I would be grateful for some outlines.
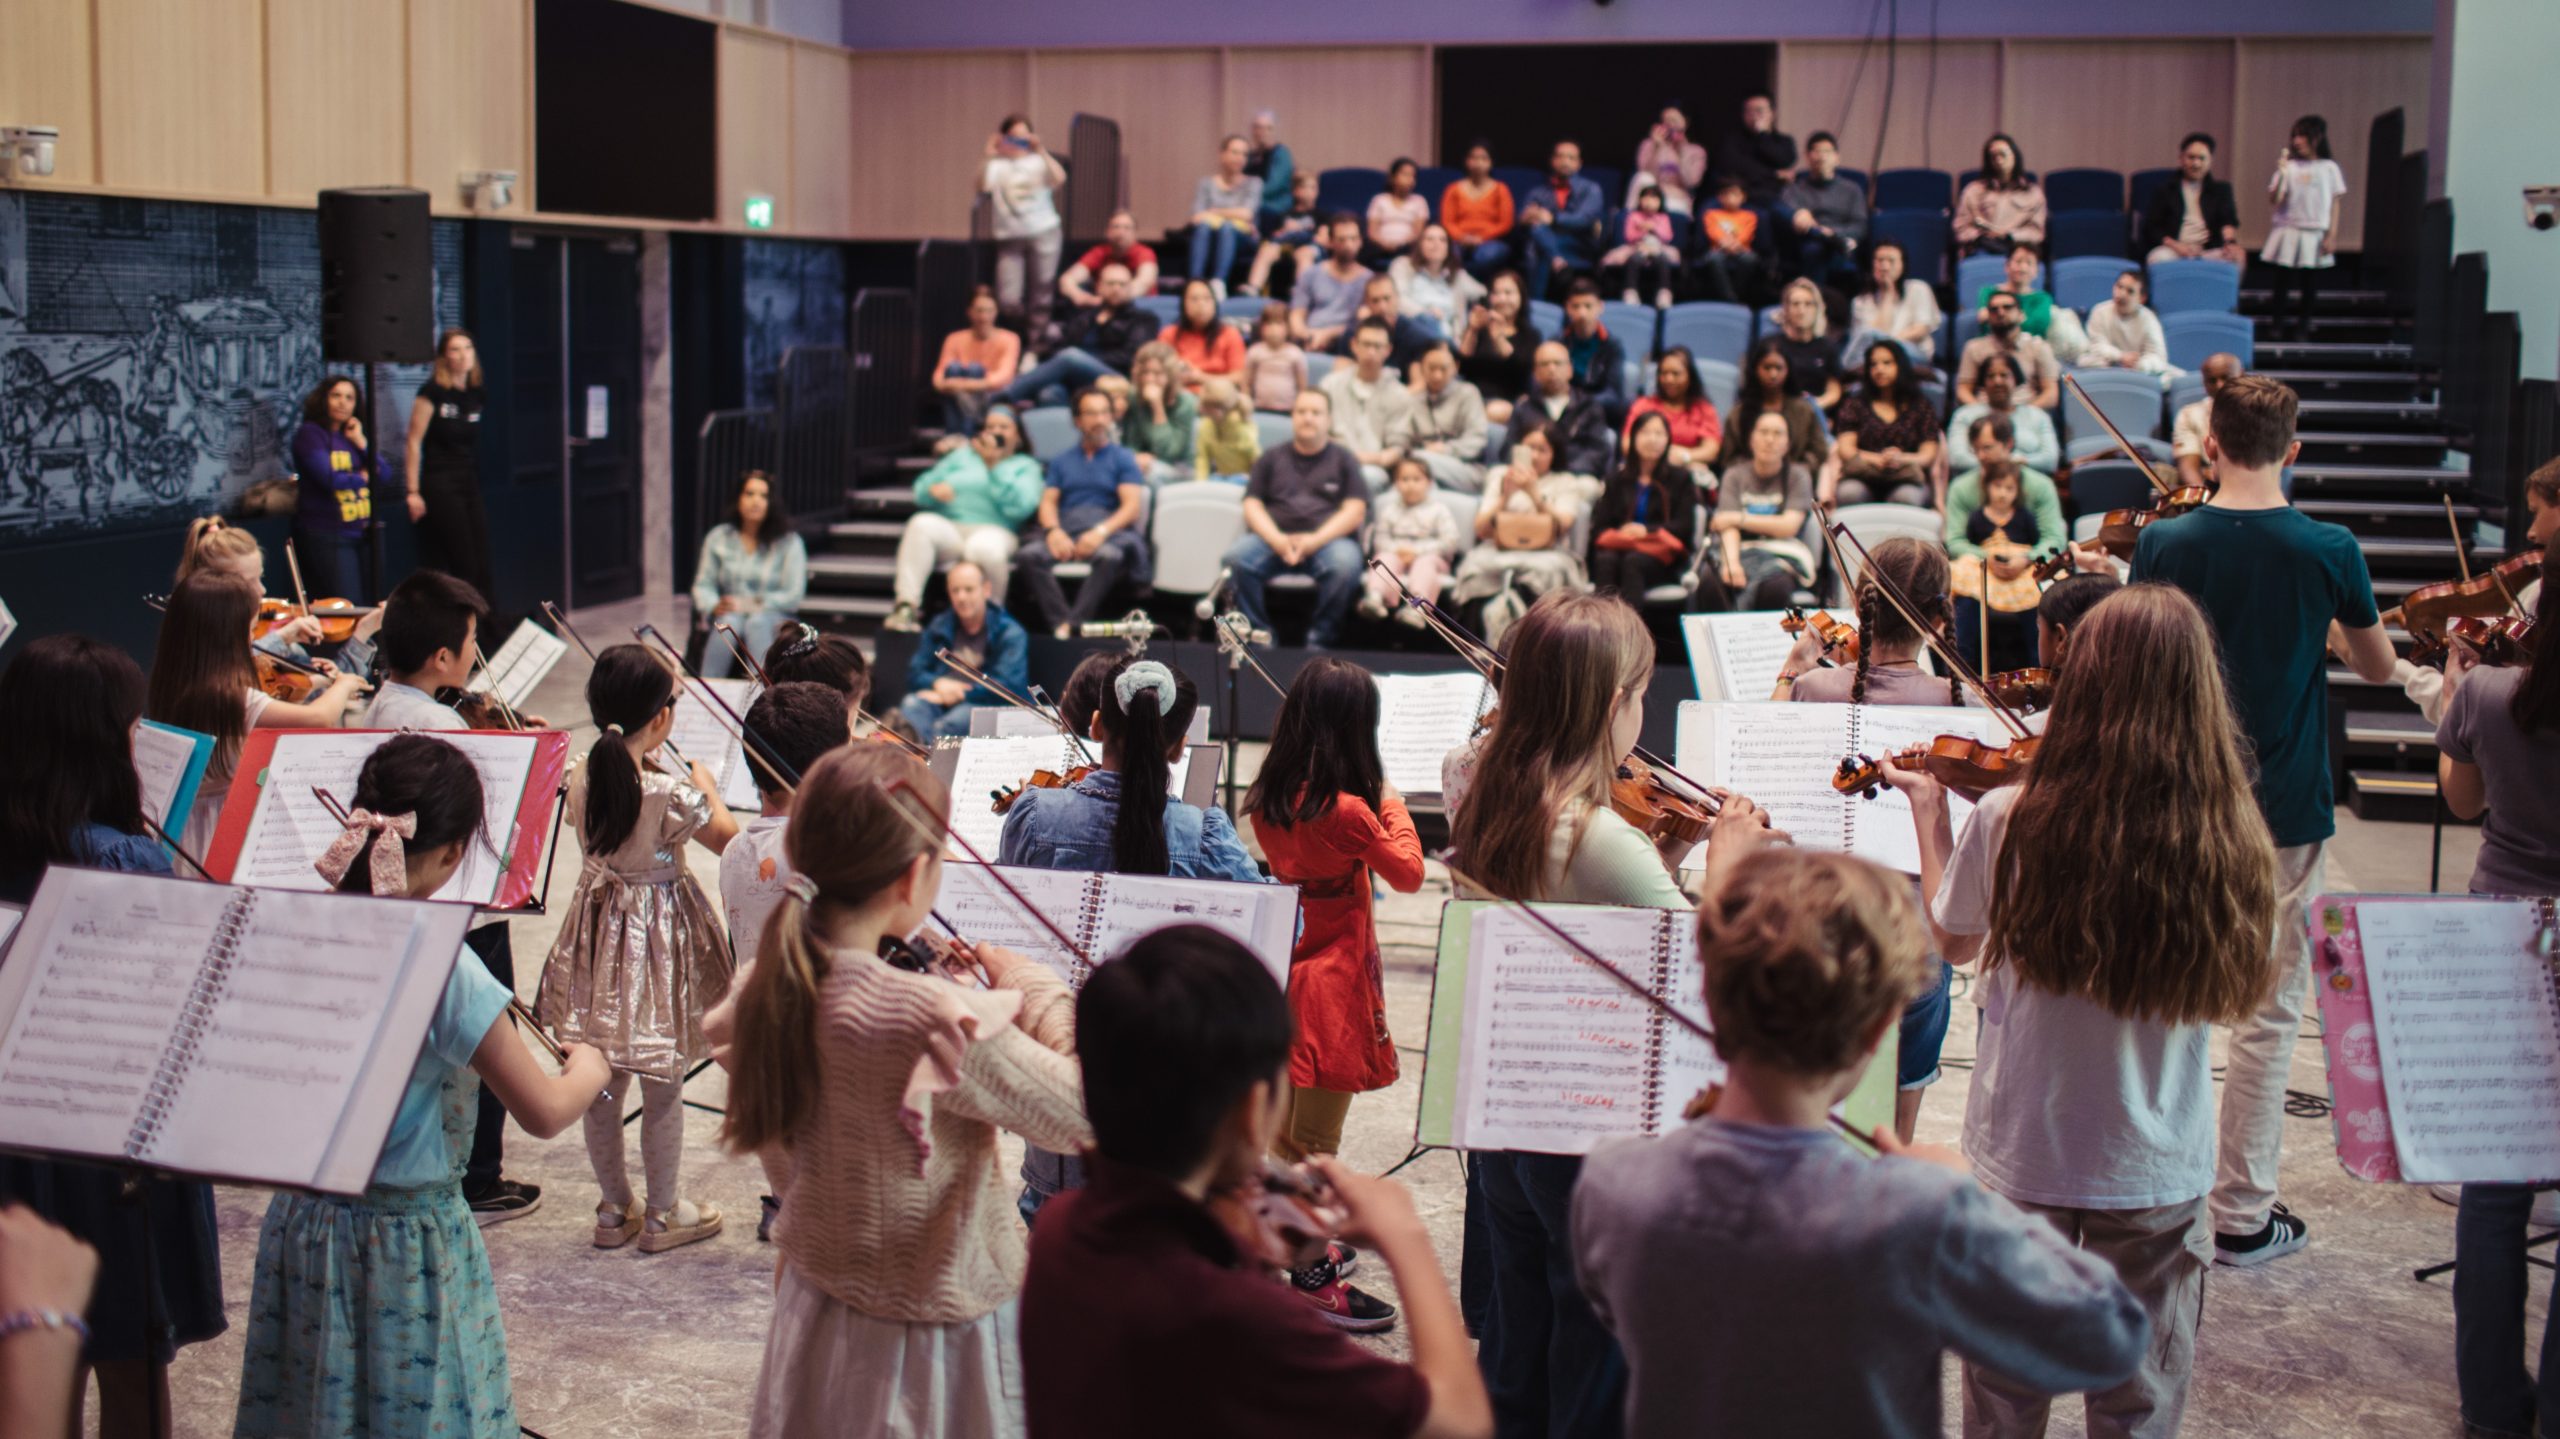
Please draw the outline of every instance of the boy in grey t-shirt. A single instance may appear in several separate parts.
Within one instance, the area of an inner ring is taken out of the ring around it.
[[[1573,1199],[1571,1226],[1579,1280],[1603,1323],[1619,1337],[1630,1371],[1626,1433],[1633,1439],[1704,1434],[1939,1435],[1942,1356],[1947,1349],[2048,1393],[2106,1387],[2134,1371],[2150,1334],[2145,1312],[2105,1263],[2073,1250],[2053,1229],[1978,1186],[1954,1150],[1875,1136],[1883,1156],[1868,1160],[1827,1127],[1829,1109],[1851,1091],[1911,997],[1932,980],[1925,930],[1905,879],[1845,855],[1752,846],[1757,826],[1719,824],[1710,854],[1699,946],[1716,1046],[1729,1071],[1705,1115],[1657,1139],[1608,1140],[1590,1153]]]

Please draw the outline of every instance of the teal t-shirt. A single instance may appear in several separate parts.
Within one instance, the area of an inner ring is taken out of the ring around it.
[[[2216,631],[2232,699],[2255,753],[2257,798],[2278,846],[2320,843],[2335,832],[2329,745],[2326,633],[2332,619],[2351,629],[2374,625],[2378,617],[2366,563],[2354,535],[2342,526],[2311,520],[2289,507],[2243,511],[2206,506],[2181,517],[2152,523],[2143,530],[2132,564],[2132,580],[2173,583],[2198,601]]]
[[[378,1187],[417,1188],[455,1181],[460,1175],[477,1106],[464,1104],[460,1148],[448,1137],[443,1095],[444,1084],[467,1066],[491,1027],[505,1011],[512,992],[497,982],[477,956],[466,950],[459,956],[427,1029],[424,1047],[406,1085],[372,1183]]]

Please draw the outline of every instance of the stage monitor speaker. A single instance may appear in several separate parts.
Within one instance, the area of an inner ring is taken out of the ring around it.
[[[435,358],[430,201],[427,191],[393,187],[323,190],[317,198],[322,295],[322,340],[325,359],[360,363],[429,363]]]

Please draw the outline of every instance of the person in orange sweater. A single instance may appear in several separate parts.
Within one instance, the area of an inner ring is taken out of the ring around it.
[[[1512,253],[1509,239],[1515,223],[1514,199],[1508,186],[1491,178],[1492,158],[1489,145],[1480,141],[1471,144],[1464,159],[1464,175],[1446,187],[1441,198],[1441,222],[1450,235],[1455,259],[1480,280],[1486,280],[1509,263]]]
[[[1186,283],[1182,295],[1180,320],[1162,328],[1157,341],[1173,346],[1187,370],[1182,383],[1196,395],[1211,376],[1235,380],[1243,375],[1247,348],[1239,329],[1221,317],[1218,297],[1208,281],[1195,278]]]
[[[930,378],[933,389],[942,397],[946,434],[962,441],[973,432],[993,398],[1013,382],[1021,355],[1021,339],[1012,331],[997,327],[998,303],[992,288],[979,286],[967,304],[968,327],[946,335]]]
[[[1767,268],[1762,252],[1758,212],[1749,207],[1745,187],[1737,177],[1725,176],[1716,180],[1715,205],[1701,216],[1702,247],[1696,266],[1711,299],[1741,304],[1758,290]]]

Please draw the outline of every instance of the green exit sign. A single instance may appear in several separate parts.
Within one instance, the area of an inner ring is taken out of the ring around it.
[[[745,198],[744,215],[745,224],[749,229],[768,230],[774,226],[775,209],[773,198],[768,195],[751,195]]]

